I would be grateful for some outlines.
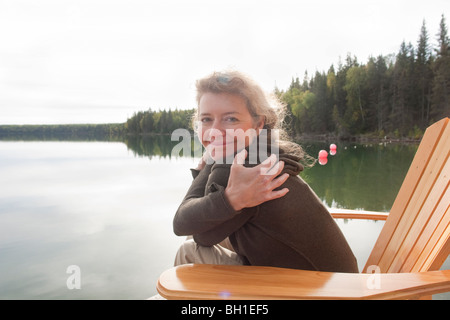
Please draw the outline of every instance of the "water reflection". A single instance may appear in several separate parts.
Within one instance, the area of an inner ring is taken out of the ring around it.
[[[173,216],[192,180],[189,170],[198,161],[190,155],[170,156],[176,141],[171,141],[170,136],[150,136],[146,137],[129,137],[123,142],[0,142],[0,253],[0,299],[144,299],[156,293],[155,283],[160,273],[172,265],[174,255],[183,239],[174,235],[172,229]],[[337,144],[338,153],[329,157],[326,166],[316,165],[300,174],[329,206],[375,210],[389,209],[414,154],[416,146],[394,145],[361,145]],[[345,223],[338,221],[360,263],[364,263],[383,224],[370,221]],[[77,265],[82,269],[81,290],[67,290],[66,283],[68,276],[66,270],[69,265]],[[328,148],[328,143],[301,143],[310,155],[318,154],[319,150]]]
[[[332,146],[327,142],[299,142],[310,155],[318,155],[321,150],[333,151],[324,158],[318,158],[319,164],[302,172],[301,177],[308,182],[321,199],[330,207],[371,210],[372,211],[388,211],[392,205],[417,149],[418,144],[398,144],[390,143],[356,144],[337,142]],[[170,136],[148,136],[146,137],[130,137],[125,141],[129,150],[133,151],[136,156],[153,158],[154,156],[171,157],[171,150],[179,141],[171,141]],[[191,158],[196,150],[192,149],[191,155],[183,155]],[[193,142],[193,148],[199,145]]]
[[[324,202],[331,207],[337,207],[378,211],[388,211],[392,205],[417,149],[417,144],[358,144],[338,143],[339,152],[332,156],[328,155],[326,165],[309,168],[302,173],[302,177],[306,180]],[[317,150],[325,147],[324,143],[307,143],[304,148],[311,154],[317,154]]]
[[[192,179],[188,169],[194,165],[190,159],[169,159],[163,156],[153,156],[151,160],[133,156],[123,143],[99,142],[0,142],[0,271],[0,299],[144,299],[156,293],[155,282],[161,271],[173,265],[173,257],[182,240],[173,234],[171,220]],[[66,286],[67,275],[66,270],[69,265],[78,265],[82,273],[80,290],[69,290]]]
[[[128,148],[128,149],[132,151],[135,156],[141,157],[146,156],[150,158],[150,159],[155,156],[164,157],[168,156],[169,158],[171,155],[171,151],[173,147],[173,143],[168,136],[158,135],[153,136],[127,136],[124,141]]]
[[[173,142],[171,137],[166,135],[150,135],[146,136],[129,136],[125,137],[124,142],[127,145],[128,149],[132,151],[135,156],[151,158],[155,156],[160,157],[166,157],[171,158],[173,149],[177,144],[181,142],[181,137],[179,141],[174,138]],[[181,153],[175,156],[186,157],[191,157],[191,158],[195,155],[202,154],[202,149],[201,145],[196,136],[191,138],[191,154],[185,154]]]

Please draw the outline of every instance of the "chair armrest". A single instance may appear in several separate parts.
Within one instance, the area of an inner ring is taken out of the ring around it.
[[[374,274],[339,273],[308,271],[282,268],[250,266],[206,265],[194,265],[190,264],[172,268],[164,272],[160,277],[157,284],[157,289],[160,295],[168,299],[249,299],[253,300],[262,299],[413,299],[428,295],[450,291],[450,270],[440,271],[432,271],[420,273]]]
[[[328,208],[329,211],[333,218],[352,219],[356,219],[379,220],[386,220],[389,214],[388,212],[363,211],[361,210],[339,209],[335,208]]]

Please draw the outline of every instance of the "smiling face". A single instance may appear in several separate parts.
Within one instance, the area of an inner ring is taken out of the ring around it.
[[[262,129],[263,123],[251,115],[247,107],[246,102],[241,96],[224,93],[217,93],[206,92],[200,99],[198,110],[199,129],[198,131],[201,142],[211,157],[215,160],[229,155],[239,151],[250,144],[258,133],[258,129]]]

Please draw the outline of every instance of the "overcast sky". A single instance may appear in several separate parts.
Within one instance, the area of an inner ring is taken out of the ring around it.
[[[416,46],[422,22],[425,18],[431,45],[435,45],[441,14],[450,19],[450,0],[311,0],[307,1],[299,0],[196,0],[127,1],[107,0],[67,1],[60,0],[0,0],[0,124],[34,124],[123,122],[136,111],[150,109],[195,108],[195,80],[215,70],[234,68],[248,73],[269,92],[275,87],[286,90],[293,76],[303,78],[304,72],[327,71],[331,64],[337,65],[340,57],[344,60],[349,52],[365,64],[370,55],[397,53],[402,41],[411,42]]]

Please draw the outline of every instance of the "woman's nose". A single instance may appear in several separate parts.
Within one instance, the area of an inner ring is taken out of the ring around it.
[[[218,139],[222,139],[224,135],[222,130],[219,129],[214,127],[211,127],[207,129],[204,134],[204,139],[212,142]]]
[[[223,137],[225,133],[225,128],[223,128],[221,121],[217,120],[215,120],[210,123],[205,133],[205,139],[212,142],[213,141]]]
[[[218,120],[214,120],[209,128],[210,129],[215,132],[216,135],[219,131],[222,135],[226,133],[226,129],[223,125],[222,121]]]
[[[215,120],[212,122],[211,129],[214,129],[222,131],[221,121],[219,120]]]

